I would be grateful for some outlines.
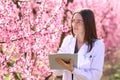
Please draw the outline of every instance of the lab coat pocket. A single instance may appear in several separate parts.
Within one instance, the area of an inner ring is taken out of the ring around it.
[[[87,53],[84,57],[84,61],[81,67],[86,69],[90,69],[90,66],[92,61],[92,57],[91,53]]]

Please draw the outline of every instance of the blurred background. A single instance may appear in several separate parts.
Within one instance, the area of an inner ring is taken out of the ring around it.
[[[120,13],[120,0],[1,0],[0,3],[0,80],[53,80],[52,77],[53,77],[49,68],[49,64],[48,57],[49,54],[57,53],[58,48],[60,47],[63,40],[66,35],[71,34],[70,30],[71,28],[70,24],[71,18],[71,16],[76,10],[84,8],[89,8],[94,11],[96,21],[97,33],[99,37],[99,38],[104,39],[103,40],[105,44],[105,58],[104,71],[103,76],[101,80],[120,80]]]

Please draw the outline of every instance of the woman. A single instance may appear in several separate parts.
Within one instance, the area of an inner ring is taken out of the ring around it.
[[[89,9],[83,9],[83,10],[76,12],[73,14],[71,22],[72,31],[72,35],[67,36],[63,41],[63,42],[58,53],[71,53],[69,54],[77,53],[78,55],[78,62],[77,67],[73,67],[73,63],[71,59],[69,64],[64,62],[60,57],[56,58],[56,61],[62,66],[66,68],[67,69],[63,71],[63,76],[62,80],[100,80],[101,76],[102,76],[104,60],[104,55],[105,49],[103,41],[97,38],[96,28],[94,16],[93,12]]]

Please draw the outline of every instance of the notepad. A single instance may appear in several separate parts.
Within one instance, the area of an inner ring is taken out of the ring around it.
[[[65,68],[59,64],[57,63],[55,59],[58,57],[62,58],[65,62],[69,62],[70,59],[74,60],[73,61],[73,66],[76,67],[77,65],[77,61],[78,55],[76,54],[71,54],[67,53],[69,54],[63,53],[61,54],[49,54],[48,58],[49,56],[49,61],[50,69],[55,70],[64,70]]]

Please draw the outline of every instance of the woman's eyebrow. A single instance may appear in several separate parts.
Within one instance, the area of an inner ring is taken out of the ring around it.
[[[81,19],[77,19],[75,20],[84,21]]]
[[[71,19],[74,20],[83,20],[81,19]]]

